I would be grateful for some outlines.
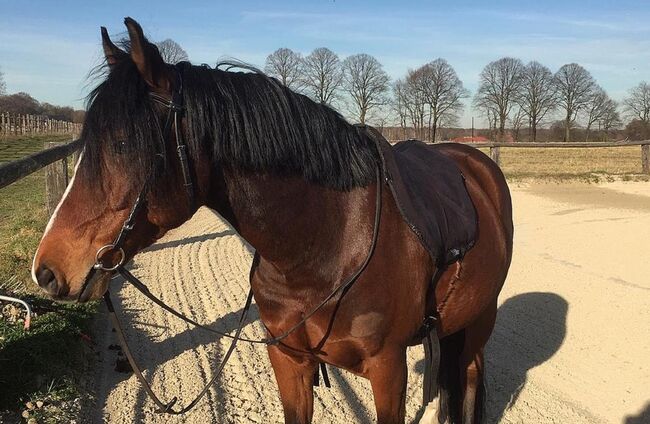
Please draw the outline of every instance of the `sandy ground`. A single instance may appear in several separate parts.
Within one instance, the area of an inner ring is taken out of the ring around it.
[[[525,423],[650,423],[650,258],[648,246],[650,238],[650,183],[611,183],[600,185],[520,185],[512,187],[515,216],[515,253],[509,277],[502,293],[497,324],[487,352],[488,422]],[[247,291],[251,249],[212,211],[201,209],[193,219],[138,256],[133,269],[166,302],[202,322],[232,331]],[[100,360],[93,386],[97,401],[84,421],[119,423],[147,422],[228,423],[259,423],[282,422],[281,407],[265,348],[241,343],[214,389],[194,410],[182,418],[154,415],[152,405],[134,376],[114,371],[117,352],[107,347],[116,342],[106,317],[99,317],[96,337]],[[185,405],[211,376],[227,344],[158,310],[130,287],[117,284],[113,289],[134,351],[163,400],[177,395]],[[373,422],[374,412],[369,382],[330,367],[331,389],[316,388],[314,422]],[[422,352],[419,347],[409,351],[408,423],[415,417],[419,409]],[[264,336],[255,309],[244,332],[251,337]]]

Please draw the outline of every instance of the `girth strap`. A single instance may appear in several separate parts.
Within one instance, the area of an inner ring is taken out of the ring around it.
[[[326,388],[331,388],[331,386],[327,370],[326,364],[322,362],[321,362],[314,373],[313,386],[318,387],[320,386],[320,374],[322,373],[324,383]]]
[[[424,365],[423,388],[423,409],[435,398],[438,388],[438,373],[440,362],[440,348],[439,341],[436,330],[436,319],[432,316],[428,316],[423,323],[423,328],[425,335],[422,340],[425,356]]]

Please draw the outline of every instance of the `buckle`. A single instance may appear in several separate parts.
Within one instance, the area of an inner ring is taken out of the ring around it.
[[[423,327],[426,331],[430,331],[431,329],[435,328],[437,320],[436,316],[430,315],[426,317],[425,318],[423,322]]]

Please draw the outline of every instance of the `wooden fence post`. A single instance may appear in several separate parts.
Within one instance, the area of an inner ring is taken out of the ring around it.
[[[641,144],[641,148],[642,156],[641,154],[642,162],[642,172],[646,174],[650,174],[650,144],[643,144],[642,146]]]
[[[67,157],[64,158],[45,167],[46,174],[45,181],[46,198],[45,200],[48,216],[52,215],[65,191],[68,181],[68,170]],[[61,142],[45,142],[45,149],[50,148],[65,144]]]
[[[500,166],[500,147],[498,146],[494,146],[496,147],[490,147],[490,156],[493,161],[499,166]]]

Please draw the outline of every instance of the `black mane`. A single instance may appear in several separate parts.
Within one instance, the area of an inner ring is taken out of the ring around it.
[[[196,158],[208,154],[211,161],[224,167],[285,176],[301,176],[311,182],[333,189],[344,190],[367,185],[374,180],[377,155],[373,142],[357,127],[350,125],[335,111],[287,88],[275,80],[251,68],[252,72],[236,72],[183,63],[176,65],[182,77],[186,125],[185,135],[191,157]],[[134,178],[143,180],[153,167],[155,155],[160,151],[160,132],[157,125],[160,113],[149,97],[149,89],[131,60],[124,60],[111,70],[106,79],[90,94],[88,111],[82,135],[86,141],[84,151],[85,171],[95,175],[101,172],[101,152],[127,150],[124,158],[129,164],[127,168]]]

